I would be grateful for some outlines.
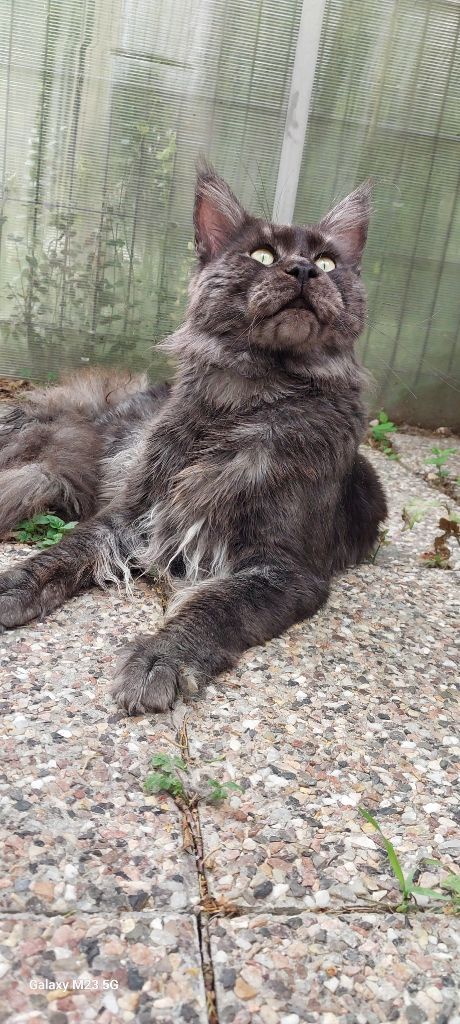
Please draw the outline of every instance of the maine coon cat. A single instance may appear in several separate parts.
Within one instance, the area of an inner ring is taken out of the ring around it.
[[[369,186],[363,185],[341,202],[315,226],[278,226],[247,214],[224,181],[207,166],[198,173],[194,214],[197,259],[185,322],[163,346],[177,358],[177,373],[171,385],[152,386],[142,377],[99,370],[75,376],[61,386],[33,392],[26,402],[2,412],[0,439],[0,534],[5,537],[18,520],[47,507],[82,521],[62,542],[0,576],[0,624],[9,629],[48,613],[87,585],[129,578],[132,569],[148,570],[155,563],[170,583],[173,596],[163,627],[153,636],[140,636],[126,647],[118,665],[113,694],[130,714],[169,709],[178,694],[191,694],[216,675],[232,667],[245,649],[273,638],[294,623],[312,615],[326,602],[333,574],[370,553],[387,510],[378,478],[358,449],[364,432],[363,375],[352,348],[365,323],[365,291],[359,274],[370,211]]]

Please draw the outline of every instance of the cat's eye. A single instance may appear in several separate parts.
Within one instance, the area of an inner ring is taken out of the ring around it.
[[[265,266],[271,266],[274,262],[275,257],[273,253],[270,249],[266,248],[258,248],[250,253],[251,258],[257,261]]]
[[[314,262],[316,266],[317,266],[324,272],[328,273],[335,269],[336,265],[333,259],[326,255],[319,256]]]

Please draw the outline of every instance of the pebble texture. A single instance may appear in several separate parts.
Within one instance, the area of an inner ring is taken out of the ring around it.
[[[276,918],[265,915],[212,923],[212,945],[218,990],[219,1024],[351,1024],[376,1024],[397,1021],[401,1024],[438,1024],[442,1021],[458,1024],[460,975],[459,970],[460,936],[445,919],[426,915],[415,918],[409,928],[400,915],[381,916],[369,913],[339,917],[304,913],[298,916]]]
[[[423,568],[419,557],[426,551],[432,549],[435,538],[443,533],[439,527],[439,518],[446,516],[448,508],[459,513],[460,509],[454,500],[424,480],[416,476],[407,465],[393,461],[378,452],[372,450],[365,452],[381,477],[388,494],[389,501],[388,533],[386,541],[379,550],[376,557],[376,565],[388,564],[396,569],[405,563],[413,568],[419,566]],[[403,513],[405,509],[412,510],[415,506],[424,517],[410,529],[404,524]],[[450,540],[451,566],[456,569],[460,569],[460,547],[454,540]]]
[[[117,914],[43,918],[0,918],[0,1020],[16,1024],[80,1024],[97,1020],[98,1024],[136,1021],[140,1024],[171,1024],[177,1020],[199,1024],[207,1022],[206,1005],[198,947],[196,919],[189,915],[159,917],[146,913],[133,915]]]
[[[437,857],[451,867],[460,854],[458,788],[460,745],[455,685],[458,675],[458,631],[460,595],[453,585],[455,574],[434,570],[365,566],[351,572],[336,583],[330,603],[310,624],[299,625],[264,649],[250,651],[224,687],[215,688],[214,698],[193,709],[189,723],[190,748],[197,762],[221,755],[223,771],[245,791],[232,796],[226,809],[204,805],[200,809],[205,845],[211,856],[207,862],[209,886],[216,897],[248,907],[336,907],[369,901],[384,903],[395,896],[395,882],[376,832],[359,817],[358,804],[374,813],[405,863],[412,865],[423,856]]]
[[[158,749],[174,751],[175,735],[167,721],[145,717],[131,720],[117,710],[110,697],[111,674],[120,642],[157,625],[160,615],[154,600],[142,587],[131,601],[115,590],[83,594],[42,622],[0,636],[2,749],[6,772],[0,780],[1,815],[0,838],[3,854],[0,869],[0,909],[32,913],[52,913],[144,910],[179,911],[193,906],[199,900],[194,859],[183,848],[180,814],[169,799],[147,796],[141,788],[151,757]],[[9,553],[4,545],[0,550],[4,565]]]
[[[454,945],[460,922],[447,914],[394,915],[399,896],[380,837],[359,815],[359,804],[373,811],[406,867],[418,866],[421,885],[433,886],[460,863],[458,683],[459,572],[423,568],[418,556],[432,543],[445,498],[417,476],[417,469],[370,452],[391,498],[388,540],[373,563],[352,570],[334,583],[330,603],[312,622],[300,624],[266,646],[249,651],[238,667],[189,707],[179,706],[172,715],[126,719],[110,699],[110,682],[119,647],[138,633],[156,629],[162,612],[154,590],[140,581],[131,600],[116,590],[86,592],[43,621],[0,636],[1,717],[0,794],[0,982],[4,987],[1,1019],[18,1024],[136,1021],[140,1024],[199,1024],[207,1020],[199,935],[206,937],[206,921],[199,909],[210,910],[219,1024],[301,1024],[305,1021],[353,1024],[398,1020],[412,1024],[460,1024],[453,997]],[[165,795],[146,796],[142,786],[153,753],[179,754],[178,731],[185,720],[189,736],[189,791],[198,793],[203,856],[177,806]],[[65,990],[30,988],[31,979],[93,978],[99,983],[112,976],[118,988]],[[410,499],[433,502],[423,523],[404,531],[401,511]],[[242,787],[220,806],[209,804],[209,778],[234,781]],[[1,568],[29,555],[28,548],[0,546]],[[423,857],[438,857],[444,867],[424,864]]]
[[[437,474],[436,466],[427,461],[433,457],[433,446],[442,449],[455,449],[444,465],[449,475],[449,479],[457,501],[460,501],[460,439],[454,435],[447,434],[443,435],[426,435],[407,429],[403,431],[399,430],[392,437],[394,449],[400,456],[401,463],[406,466],[414,473],[424,478],[428,478],[431,483],[436,484]]]

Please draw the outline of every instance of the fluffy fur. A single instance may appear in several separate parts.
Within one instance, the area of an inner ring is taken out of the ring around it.
[[[246,647],[266,641],[299,620],[314,614],[326,601],[332,574],[365,557],[374,546],[387,506],[373,469],[357,451],[366,425],[361,396],[363,376],[352,349],[365,321],[365,294],[359,273],[369,216],[369,188],[363,185],[313,227],[276,226],[247,214],[224,181],[206,167],[198,175],[194,217],[197,259],[185,324],[163,345],[177,360],[178,370],[171,386],[151,387],[142,377],[93,371],[78,375],[56,388],[36,392],[21,406],[4,409],[0,422],[1,532],[4,537],[19,519],[48,507],[83,521],[55,548],[50,549],[0,577],[0,625],[9,629],[49,612],[86,585],[122,580],[129,585],[131,571],[145,570],[156,564],[175,592],[164,625],[155,636],[140,637],[126,649],[118,665],[114,696],[129,713],[166,710],[180,693],[189,694],[234,663]],[[264,246],[273,254],[272,266],[263,266],[250,255]],[[326,254],[336,265],[330,274],[320,269],[315,260]]]

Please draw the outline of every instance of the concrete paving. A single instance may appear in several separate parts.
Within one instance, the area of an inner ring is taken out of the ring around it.
[[[360,805],[373,812],[407,870],[418,866],[421,886],[436,887],[460,862],[458,669],[459,571],[424,568],[419,555],[431,545],[446,500],[404,458],[404,465],[372,452],[390,498],[389,534],[374,563],[355,568],[336,581],[329,604],[317,617],[245,656],[238,667],[194,703],[157,718],[124,718],[108,693],[114,661],[123,642],[160,624],[162,611],[153,589],[139,582],[131,599],[116,590],[86,592],[43,621],[0,637],[2,735],[0,905],[0,1020],[20,1024],[97,1022],[260,1024],[363,1024],[396,1020],[410,1024],[460,1024],[457,1006],[459,920],[445,902],[418,896],[419,907],[406,915],[395,912],[401,898],[380,837],[359,815]],[[142,788],[152,754],[180,755],[187,763],[188,806],[165,795],[148,796]],[[209,802],[210,779],[233,781],[239,785],[220,806]],[[423,521],[408,531],[400,515],[413,499],[428,505]],[[29,554],[27,549],[2,544],[0,557],[3,567]]]

